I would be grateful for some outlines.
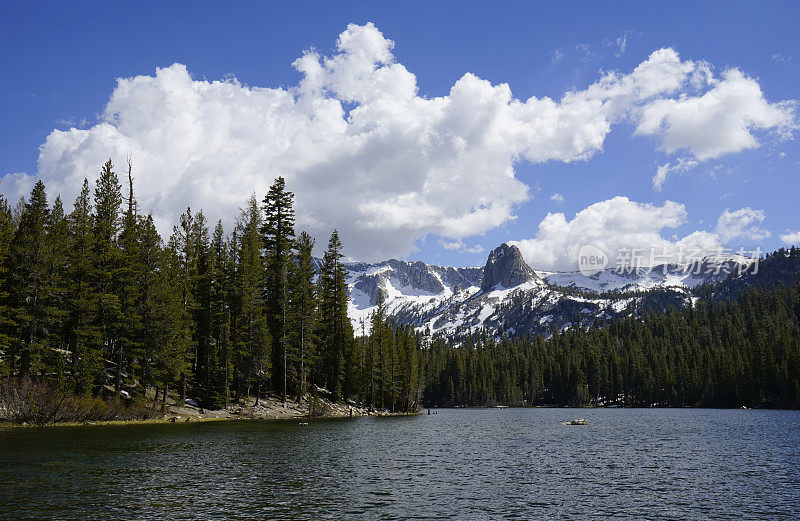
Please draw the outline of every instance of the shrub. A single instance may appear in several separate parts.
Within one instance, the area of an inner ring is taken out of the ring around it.
[[[73,395],[67,391],[60,391],[44,380],[37,380],[25,377],[6,377],[0,381],[0,419],[16,423],[28,423],[44,425],[49,423],[146,419],[158,416],[159,412],[148,406],[143,398],[131,404],[115,397],[108,401],[95,397]]]
[[[312,386],[312,390],[308,398],[308,417],[323,417],[328,415],[331,413],[331,409],[328,403],[320,397],[315,386]]]

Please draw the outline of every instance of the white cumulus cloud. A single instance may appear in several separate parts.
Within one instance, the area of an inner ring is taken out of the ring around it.
[[[685,207],[677,202],[667,201],[660,206],[631,201],[626,197],[617,196],[611,199],[595,203],[577,213],[571,221],[562,213],[550,213],[540,222],[535,237],[514,242],[520,249],[527,262],[536,269],[576,270],[579,249],[585,245],[593,245],[609,255],[612,265],[617,261],[617,253],[637,249],[649,259],[652,250],[657,254],[676,258],[681,249],[696,248],[706,252],[721,246],[715,234],[697,231],[680,239],[665,239],[661,234],[663,230],[676,228],[687,221],[687,213]]]
[[[761,228],[756,225],[764,221],[765,215],[764,210],[756,210],[749,207],[747,207],[733,211],[727,209],[719,216],[716,228],[716,232],[719,236],[723,243],[738,238],[750,240],[758,240],[766,238],[770,236],[770,232]]]
[[[688,215],[684,205],[670,200],[658,205],[635,202],[625,197],[617,197],[595,203],[580,211],[570,220],[562,213],[550,213],[539,223],[537,232],[533,238],[509,242],[518,245],[527,263],[538,269],[571,271],[578,269],[578,257],[581,246],[593,245],[609,256],[611,268],[619,262],[628,266],[633,255],[640,266],[685,261],[691,257],[726,253],[725,243],[735,238],[760,239],[770,234],[754,225],[764,220],[764,212],[747,207],[739,210],[723,212],[714,231],[697,230],[682,236],[668,232],[687,222]]]
[[[787,245],[795,245],[800,244],[800,231],[793,232],[788,232],[784,234],[780,235],[780,238],[783,243]]]
[[[788,102],[771,103],[766,100],[760,87],[756,80],[747,76],[737,69],[730,69],[724,72],[721,79],[716,79],[707,72],[706,77],[699,80],[710,84],[711,88],[701,95],[655,100],[644,106],[636,129],[637,133],[645,135],[659,135],[662,139],[662,147],[668,154],[684,149],[701,161],[748,149],[755,148],[759,145],[755,131],[774,130],[786,138],[796,127],[794,103]]]
[[[236,80],[210,81],[195,79],[181,63],[159,69],[153,74],[119,79],[96,126],[52,131],[40,149],[36,174],[8,174],[3,179],[0,188],[9,197],[28,193],[36,177],[44,180],[50,194],[60,193],[68,203],[74,198],[84,177],[95,180],[104,161],[110,157],[119,165],[131,154],[140,206],[153,214],[162,232],[167,232],[187,205],[203,210],[211,221],[221,218],[228,223],[252,192],[260,198],[276,176],[282,175],[296,195],[297,226],[315,234],[322,245],[333,227],[339,228],[348,254],[354,258],[372,260],[411,253],[417,239],[433,233],[454,242],[484,232],[515,218],[515,208],[529,199],[529,187],[516,177],[515,163],[586,160],[601,150],[614,122],[639,120],[639,133],[662,135],[664,149],[688,148],[700,159],[735,147],[709,144],[681,114],[691,99],[682,95],[704,65],[682,60],[673,49],[658,49],[630,73],[607,72],[585,89],[569,91],[559,99],[543,98],[516,99],[507,84],[494,84],[466,72],[444,96],[428,98],[418,92],[417,77],[393,57],[394,43],[370,23],[346,27],[330,57],[309,50],[292,64],[303,75],[296,87],[276,88],[243,85]],[[735,81],[733,73],[709,91],[746,120],[742,124],[722,116],[704,95],[697,100],[698,121],[718,120],[749,136],[751,129],[787,125],[786,106],[762,103],[759,110],[737,108],[736,99],[746,104],[761,95],[756,82],[748,77]],[[720,84],[749,85],[748,95],[720,95]]]

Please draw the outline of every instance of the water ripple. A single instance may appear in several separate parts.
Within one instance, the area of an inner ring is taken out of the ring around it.
[[[194,424],[0,430],[0,519],[234,519],[645,519],[800,519],[800,413],[787,411],[645,410],[585,410],[588,426],[561,426],[576,413],[570,409],[489,410],[440,410],[435,415],[406,418],[365,418],[349,421],[313,421],[303,428],[292,422],[267,421]]]

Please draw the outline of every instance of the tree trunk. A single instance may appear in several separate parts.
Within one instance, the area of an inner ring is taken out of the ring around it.
[[[121,375],[123,359],[122,349],[121,347],[116,350],[116,365],[115,380],[114,385],[116,394],[119,394],[121,389]]]
[[[304,325],[302,320],[301,322],[301,341],[300,348],[301,346],[300,355],[300,374],[298,394],[298,404],[301,404],[304,392],[305,384],[304,361]]]
[[[286,406],[287,384],[287,355],[286,350],[287,352],[286,346],[284,341],[283,358],[283,389],[282,398],[284,407]]]

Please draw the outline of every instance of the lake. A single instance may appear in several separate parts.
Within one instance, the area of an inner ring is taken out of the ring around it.
[[[422,416],[311,421],[305,426],[298,421],[257,421],[13,429],[0,429],[0,519],[260,519],[762,519],[800,519],[800,411],[660,409],[449,409]],[[565,426],[560,423],[576,417],[587,418],[587,426]]]

